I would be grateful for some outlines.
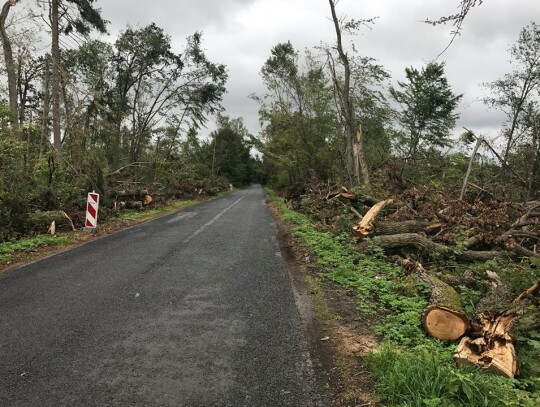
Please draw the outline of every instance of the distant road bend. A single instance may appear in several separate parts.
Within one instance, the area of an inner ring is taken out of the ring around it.
[[[265,195],[259,185],[228,195],[91,242],[0,276],[0,406],[71,406],[141,406],[208,407],[212,406],[297,407],[322,405],[316,386],[302,324],[295,305],[287,272],[276,241],[274,223],[265,204]]]

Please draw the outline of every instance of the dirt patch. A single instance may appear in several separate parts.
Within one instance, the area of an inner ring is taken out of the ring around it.
[[[376,321],[360,313],[356,308],[354,293],[322,277],[316,265],[312,263],[314,256],[306,246],[292,235],[289,224],[280,220],[278,210],[271,200],[266,200],[278,226],[278,239],[283,257],[287,263],[298,309],[305,323],[317,378],[322,389],[329,389],[324,405],[333,406],[364,407],[378,405],[373,392],[373,379],[368,370],[364,358],[367,353],[378,346],[378,339],[373,333],[373,326]]]

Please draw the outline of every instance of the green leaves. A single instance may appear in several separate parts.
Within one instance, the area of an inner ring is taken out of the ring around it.
[[[397,113],[397,119],[407,132],[405,148],[402,152],[406,157],[415,158],[424,148],[432,146],[441,147],[448,145],[450,132],[453,128],[458,117],[454,112],[462,96],[453,93],[444,74],[444,63],[430,62],[420,71],[413,67],[405,69],[407,82],[398,82],[399,89],[390,88],[390,94],[402,107],[401,111]]]

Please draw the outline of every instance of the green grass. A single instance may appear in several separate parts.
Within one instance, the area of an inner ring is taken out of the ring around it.
[[[371,367],[373,374],[377,379],[376,390],[385,406],[408,407],[452,407],[465,406],[470,407],[539,406],[540,399],[532,394],[518,389],[519,381],[496,376],[488,375],[476,369],[456,369],[451,358],[451,348],[432,341],[423,345],[404,350],[399,349],[392,345],[386,344],[378,351],[368,355],[368,362]]]
[[[52,236],[43,235],[22,239],[17,241],[0,243],[0,262],[7,263],[11,261],[14,253],[19,252],[26,251],[45,246],[63,246],[74,242],[74,239],[68,236]]]
[[[445,407],[464,406],[540,406],[540,381],[536,375],[516,380],[491,376],[477,370],[458,369],[452,361],[451,354],[454,345],[446,345],[426,336],[421,326],[421,314],[427,303],[421,284],[413,277],[404,274],[400,267],[389,263],[377,247],[373,247],[366,253],[358,253],[349,239],[318,230],[310,217],[293,211],[272,190],[266,190],[280,211],[281,218],[291,224],[293,234],[312,250],[323,276],[339,284],[355,290],[358,311],[371,316],[378,322],[375,331],[386,343],[379,352],[372,353],[367,360],[377,384],[376,391],[382,405],[390,407],[437,406]],[[540,342],[530,333],[520,345],[520,358],[528,371],[538,365],[538,357],[529,348],[540,347]],[[493,269],[494,263],[484,266]],[[521,270],[521,279],[526,270]]]
[[[157,208],[144,211],[127,211],[122,213],[119,218],[123,220],[142,220],[154,217],[159,215],[168,213],[174,210],[195,205],[199,202],[195,200],[187,200],[185,201],[176,201],[173,203],[164,207]]]

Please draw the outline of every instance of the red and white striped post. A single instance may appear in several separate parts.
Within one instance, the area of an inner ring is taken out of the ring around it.
[[[94,231],[97,226],[97,217],[99,205],[99,194],[94,192],[90,192],[92,193],[88,193],[87,204],[86,217],[84,231]]]

